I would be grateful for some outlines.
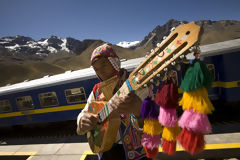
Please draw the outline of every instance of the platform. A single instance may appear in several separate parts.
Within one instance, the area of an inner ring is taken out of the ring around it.
[[[94,154],[90,150],[89,146],[87,142],[81,142],[85,137],[76,137],[74,139],[70,140],[66,137],[60,139],[56,138],[55,141],[53,140],[49,143],[42,141],[42,143],[38,142],[40,144],[23,144],[24,139],[22,140],[17,140],[14,142],[20,144],[14,144],[10,140],[8,145],[7,142],[2,141],[0,147],[0,159],[5,159],[11,158],[9,159],[24,160],[79,160],[92,159],[96,159],[96,156],[89,156]],[[177,153],[173,156],[168,156],[161,152],[161,148],[159,148],[159,155],[157,159],[203,159],[211,157],[234,158],[240,158],[240,132],[235,133],[213,134],[205,135],[206,145],[206,150],[201,154],[197,155],[193,157],[187,153],[179,146],[177,148]],[[79,138],[79,142],[77,142],[78,138]]]

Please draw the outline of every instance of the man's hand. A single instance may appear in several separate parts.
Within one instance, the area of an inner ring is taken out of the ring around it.
[[[98,115],[86,112],[85,112],[81,118],[79,124],[79,130],[81,130],[83,132],[87,132],[93,129],[94,125],[95,127],[98,121],[99,120]]]
[[[135,93],[131,92],[128,95],[121,97],[122,96],[118,97],[118,96],[111,99],[111,106],[117,113],[122,114],[134,114],[136,116],[140,116],[141,108],[142,101],[141,100]]]

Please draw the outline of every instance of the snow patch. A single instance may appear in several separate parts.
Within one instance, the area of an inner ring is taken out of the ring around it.
[[[11,50],[16,50],[16,49],[21,47],[17,44],[14,46],[5,46],[5,48],[7,48]]]
[[[27,43],[27,47],[28,46],[31,48],[40,48],[40,46],[38,46],[38,43],[33,41],[28,41]]]
[[[47,49],[52,53],[56,53],[58,51],[56,49],[50,46],[49,45]]]
[[[120,42],[117,44],[116,45],[124,48],[128,48],[133,47],[138,45],[141,41],[135,41],[131,42],[123,41],[121,42]]]
[[[45,47],[48,46],[48,39],[47,39],[43,41],[38,41],[37,43]]]
[[[71,51],[67,48],[66,43],[67,45],[67,39],[66,38],[64,39],[60,39],[64,42],[61,44],[62,49],[61,50],[69,52]]]

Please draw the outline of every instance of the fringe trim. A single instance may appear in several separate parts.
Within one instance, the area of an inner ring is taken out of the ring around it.
[[[182,146],[185,150],[186,151],[192,154],[192,155],[202,152],[204,149],[205,144],[204,135],[200,133],[195,133],[184,128],[181,132],[179,136],[177,138],[178,141]]]
[[[168,108],[160,107],[160,112],[158,118],[159,122],[164,126],[171,127],[175,127],[177,123],[178,119],[176,113],[176,109],[172,108]]]
[[[162,137],[164,140],[170,141],[174,141],[178,138],[177,137],[179,134],[181,130],[179,126],[173,127],[167,127],[165,126],[163,130]]]
[[[182,99],[180,100],[179,105],[182,106],[183,110],[188,110],[193,109],[194,112],[198,112],[204,114],[211,114],[214,109],[214,108],[211,102],[208,97],[208,94],[206,88],[201,88],[195,91],[185,92],[184,91]]]
[[[161,143],[161,139],[160,135],[154,135],[156,136],[149,135],[145,133],[144,133],[142,137],[141,143],[144,147],[145,146],[150,149],[157,148],[158,148]]]
[[[159,135],[162,131],[163,130],[161,125],[158,120],[153,119],[149,120],[150,119],[145,119],[144,121],[143,132],[153,136],[155,135]]]
[[[207,134],[211,132],[212,128],[210,123],[206,114],[202,114],[197,112],[193,112],[192,108],[191,110],[185,110],[180,119],[178,122],[178,124],[181,128],[185,128],[189,130],[191,130],[196,133],[200,133]]]
[[[176,141],[168,141],[163,139],[163,143],[162,146],[163,152],[169,155],[173,155],[176,151]]]

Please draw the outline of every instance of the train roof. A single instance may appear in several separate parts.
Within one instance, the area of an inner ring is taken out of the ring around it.
[[[214,56],[222,54],[231,53],[235,52],[240,51],[240,39],[233,39],[235,40],[230,40],[222,42],[220,42],[212,44],[201,46],[200,47],[202,54],[201,52],[200,57],[204,58],[205,57]]]
[[[67,71],[64,73],[51,76],[44,76],[43,78],[27,81],[26,81],[19,83],[0,87],[0,95],[4,95],[16,92],[20,92],[28,90],[47,87],[62,84],[73,82],[81,81],[89,79],[96,78],[96,75],[92,67],[88,68],[75,71]],[[236,39],[234,40],[226,41],[207,45],[201,46],[200,47],[200,48],[202,52],[200,55],[201,58],[222,54],[236,52],[236,51],[240,51],[240,39]],[[139,65],[145,58],[146,57],[140,57],[142,58],[138,58],[127,60],[122,60],[121,62],[121,66],[129,71],[131,71]]]

